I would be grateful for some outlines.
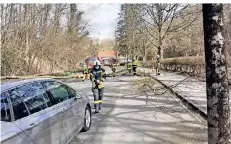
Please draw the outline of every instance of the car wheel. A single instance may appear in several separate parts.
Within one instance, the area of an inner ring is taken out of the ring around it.
[[[91,112],[89,106],[87,106],[85,110],[84,123],[84,127],[83,125],[82,131],[85,132],[89,130],[91,126]]]

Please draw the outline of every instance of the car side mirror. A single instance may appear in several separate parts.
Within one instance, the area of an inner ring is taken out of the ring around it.
[[[79,93],[75,92],[74,100],[80,99],[82,97]]]

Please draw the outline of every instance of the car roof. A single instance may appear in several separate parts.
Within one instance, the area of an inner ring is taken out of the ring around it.
[[[44,81],[48,80],[57,81],[55,79],[49,78],[36,78],[32,79],[29,79],[17,81],[11,82],[7,82],[1,85],[1,92],[5,91],[14,87],[18,87],[17,86],[32,82],[40,81]]]

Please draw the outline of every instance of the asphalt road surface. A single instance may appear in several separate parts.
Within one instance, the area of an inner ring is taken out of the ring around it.
[[[107,78],[105,84],[105,91],[103,104],[103,108],[99,114],[94,114],[94,110],[93,108],[92,127],[88,132],[82,132],[76,135],[70,142],[70,144],[132,144],[136,143],[147,144],[189,144],[193,143],[198,144],[202,144],[207,143],[207,130],[206,121],[198,115],[191,112],[184,106],[179,101],[174,95],[169,92],[167,92],[161,95],[156,95],[150,92],[148,95],[137,93],[137,88],[132,85],[136,79],[140,79],[141,77],[128,76],[126,77],[115,77]],[[72,81],[68,84],[82,93],[88,95],[93,104],[93,98],[91,90],[91,81],[79,82]],[[157,87],[162,87],[158,84],[156,84]]]

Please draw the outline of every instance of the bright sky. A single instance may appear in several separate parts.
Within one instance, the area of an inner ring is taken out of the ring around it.
[[[114,33],[116,25],[118,14],[120,11],[120,4],[81,4],[79,8],[80,9],[85,11],[84,19],[85,18],[88,22],[89,20],[90,30],[90,35],[92,38],[101,40],[104,39],[113,39],[114,37]]]

